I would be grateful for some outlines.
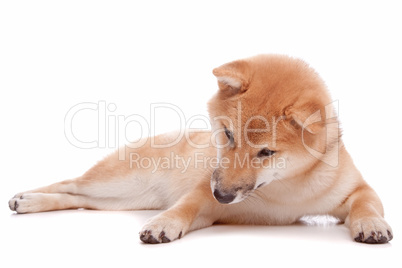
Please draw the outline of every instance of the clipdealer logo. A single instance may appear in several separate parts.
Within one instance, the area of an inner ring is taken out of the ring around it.
[[[140,114],[120,115],[116,113],[117,108],[116,104],[103,101],[97,103],[87,102],[77,104],[70,108],[65,117],[64,124],[64,128],[65,136],[69,143],[78,148],[86,149],[99,148],[112,148],[118,150],[119,160],[124,160],[128,157],[127,152],[127,148],[135,149],[140,148],[149,142],[151,147],[160,149],[172,147],[185,138],[187,143],[194,148],[201,149],[211,146],[215,146],[218,151],[229,144],[222,145],[215,141],[216,137],[223,130],[217,129],[211,133],[211,141],[204,144],[196,144],[190,139],[191,127],[195,121],[200,121],[204,122],[207,128],[203,130],[211,130],[211,121],[206,115],[195,115],[187,119],[183,111],[176,105],[169,103],[154,103],[150,104],[150,117],[148,120]],[[309,116],[303,123],[301,140],[308,153],[329,165],[334,167],[338,165],[339,141],[337,136],[339,127],[337,119],[337,112],[339,105],[337,100],[325,106],[324,114],[319,110]],[[260,145],[252,143],[248,138],[248,132],[267,132],[272,131],[272,144],[276,145],[277,126],[285,117],[272,118],[271,124],[266,118],[258,115],[249,118],[242,129],[237,130],[238,136],[244,135],[247,145],[257,149]],[[84,140],[78,136],[74,130],[74,121],[77,115],[86,112],[96,113],[98,130],[97,135],[90,140]],[[169,142],[165,143],[157,143],[155,139],[158,114],[167,112],[174,113],[179,121],[178,131],[170,134]],[[324,151],[319,151],[309,146],[305,141],[305,134],[309,126],[324,119],[326,123],[326,142]],[[130,140],[127,135],[129,126],[137,126],[139,139],[134,141]],[[265,123],[265,129],[249,129],[250,122],[254,120],[258,120]],[[228,125],[233,126],[232,118],[223,115],[216,118],[211,118],[212,122],[215,120],[224,120],[228,122]],[[240,101],[237,108],[237,118],[242,118],[242,109]],[[328,151],[331,151],[332,157],[327,157]],[[238,146],[242,147],[240,137]],[[237,125],[241,127],[241,121]],[[335,119],[332,123],[330,119]]]

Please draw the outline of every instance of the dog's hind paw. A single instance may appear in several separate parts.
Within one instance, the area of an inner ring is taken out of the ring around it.
[[[19,194],[15,195],[12,199],[9,200],[9,206],[10,210],[15,211],[19,214],[38,212],[43,211],[44,203],[45,199],[45,194],[39,193],[22,193],[24,194]]]
[[[15,211],[17,210],[18,206],[19,206],[18,201],[19,198],[13,198],[11,199],[10,199],[8,203],[9,205],[10,210]]]
[[[375,217],[371,217],[369,218],[364,218],[357,221],[351,224],[350,228],[355,241],[364,243],[373,244],[381,244],[386,243],[392,240],[393,236],[392,229],[383,218]]]
[[[145,225],[140,233],[140,239],[142,242],[150,244],[167,243],[180,238],[184,235],[184,227],[183,223],[179,220],[168,217],[162,215],[158,215],[150,220]]]

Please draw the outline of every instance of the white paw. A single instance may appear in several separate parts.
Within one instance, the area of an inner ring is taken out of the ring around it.
[[[183,223],[180,219],[175,218],[167,217],[161,214],[150,219],[145,225],[140,233],[140,239],[145,243],[155,244],[160,243],[167,243],[180,238],[184,235],[188,228]]]
[[[20,214],[27,213],[37,212],[42,211],[44,198],[44,194],[40,193],[22,193],[16,195],[11,199],[9,201],[9,208],[13,211],[15,211]]]
[[[386,243],[392,240],[393,236],[392,229],[383,218],[377,217],[368,217],[356,221],[351,224],[350,227],[352,234],[352,236],[356,242],[360,242],[372,244],[377,244]]]

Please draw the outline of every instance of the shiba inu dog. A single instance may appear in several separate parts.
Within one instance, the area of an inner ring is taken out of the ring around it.
[[[55,210],[80,208],[110,210],[167,209],[149,220],[140,232],[140,239],[146,243],[165,243],[181,238],[188,232],[217,223],[258,224],[291,224],[306,215],[333,215],[349,226],[352,237],[356,242],[375,243],[387,243],[393,236],[391,228],[383,218],[384,214],[381,201],[372,188],[364,181],[343,144],[335,109],[324,83],[317,73],[302,60],[280,55],[262,55],[225,64],[213,70],[213,74],[217,77],[219,90],[209,103],[212,131],[186,131],[181,134],[171,133],[141,140],[141,146],[128,145],[101,161],[80,177],[16,195],[9,201],[10,209],[19,213],[30,213]]]

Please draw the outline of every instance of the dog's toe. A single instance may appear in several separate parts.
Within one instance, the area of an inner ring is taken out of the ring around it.
[[[16,211],[17,206],[18,208],[18,203],[16,199],[12,198],[11,200],[10,198],[8,205],[9,203],[9,206],[10,210],[15,211]]]
[[[148,230],[146,230],[140,233],[140,240],[144,242],[145,243],[151,244],[155,244],[160,243],[152,234],[152,231]]]
[[[159,239],[163,242],[161,243],[167,243],[172,241],[168,238],[168,236],[167,238],[165,233],[163,230],[159,235]]]
[[[393,238],[393,235],[391,231],[387,230],[388,238],[389,236],[389,240],[390,242]]]
[[[23,196],[21,195],[17,196],[19,197],[14,196],[13,198],[9,200],[9,206],[10,210],[18,212],[18,209],[20,205],[20,203],[19,203],[22,198],[23,200]]]

